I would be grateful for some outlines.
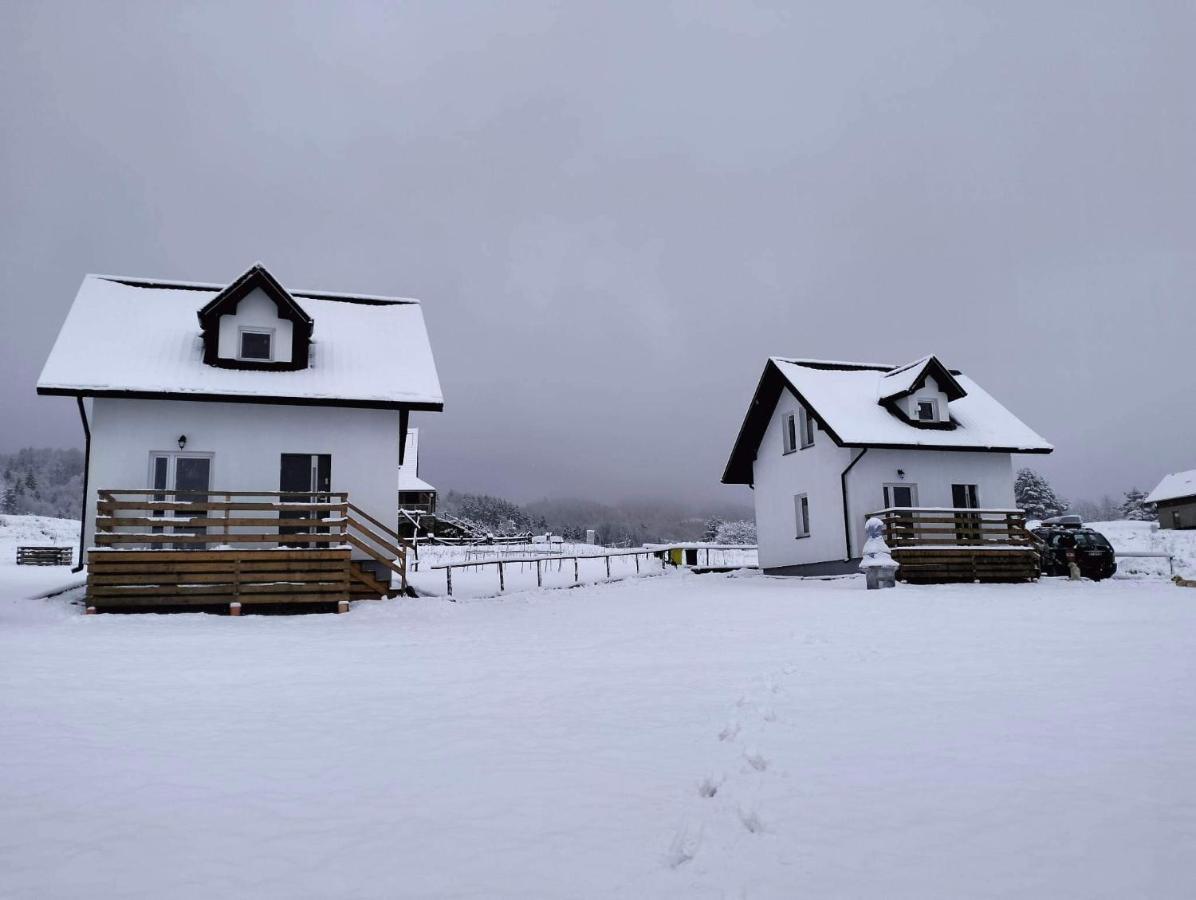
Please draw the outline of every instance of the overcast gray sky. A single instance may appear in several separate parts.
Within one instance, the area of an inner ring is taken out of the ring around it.
[[[424,474],[439,485],[532,499],[542,496],[741,498],[717,482],[746,405],[768,354],[902,362],[932,351],[968,373],[1058,446],[1054,457],[1030,459],[1071,496],[1098,496],[1196,465],[1196,20],[1193,3],[530,3],[0,3],[0,449],[82,443],[72,401],[34,396],[36,376],[85,272],[227,281],[260,258],[289,286],[422,297],[447,403],[443,415],[422,414]]]

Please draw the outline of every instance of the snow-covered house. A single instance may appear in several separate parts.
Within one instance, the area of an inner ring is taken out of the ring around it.
[[[403,457],[398,468],[398,501],[399,509],[415,513],[436,513],[436,488],[421,478],[419,474],[419,428],[410,428],[407,433]]]
[[[1146,498],[1145,502],[1155,504],[1160,527],[1170,529],[1196,529],[1196,469],[1166,475]]]
[[[768,572],[787,574],[851,571],[861,553],[868,514],[884,510],[905,510],[889,525],[908,538],[941,532],[931,546],[975,543],[991,536],[990,519],[1021,542],[1022,529],[1014,511],[1012,453],[1051,453],[1052,446],[961,372],[950,370],[932,355],[902,366],[778,358],[768,360],[721,481],[754,487],[760,566]],[[957,522],[953,510],[973,510]]]
[[[279,543],[280,534],[319,533],[306,547],[352,545],[352,556],[385,567],[392,552],[359,535],[333,541],[351,519],[389,542],[396,523],[394,465],[403,460],[410,412],[442,410],[441,388],[418,300],[286,289],[259,263],[227,286],[86,275],[39,379],[39,394],[76,396],[87,443],[83,547],[128,548],[139,534],[150,549],[258,547]],[[249,531],[292,519],[298,521],[255,538]]]

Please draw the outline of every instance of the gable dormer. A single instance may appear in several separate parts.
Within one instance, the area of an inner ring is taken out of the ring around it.
[[[966,397],[966,392],[953,375],[935,356],[931,355],[906,365],[894,368],[881,377],[879,403],[908,424],[921,428],[944,430],[955,429],[955,424],[950,413],[950,402]]]
[[[259,262],[220,292],[198,312],[204,348],[203,363],[217,367],[256,370],[295,370],[307,368],[314,321]]]

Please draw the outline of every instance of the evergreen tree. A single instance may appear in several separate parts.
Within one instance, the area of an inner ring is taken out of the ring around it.
[[[1022,468],[1017,474],[1014,485],[1016,506],[1024,511],[1029,519],[1041,520],[1063,514],[1068,508],[1066,501],[1056,495],[1053,489],[1043,476],[1028,468]]]
[[[716,516],[711,516],[706,520],[701,540],[704,542],[711,543],[718,541],[718,534],[723,522]]]
[[[722,522],[716,533],[716,542],[722,544],[736,544],[751,545],[757,543],[757,530],[754,522],[746,520]]]
[[[1156,506],[1146,502],[1146,493],[1135,487],[1124,493],[1124,499],[1120,506],[1119,512],[1123,519],[1139,521],[1153,521],[1156,517]]]

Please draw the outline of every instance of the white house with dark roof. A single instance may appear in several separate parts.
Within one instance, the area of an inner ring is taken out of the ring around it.
[[[1196,529],[1196,469],[1166,475],[1146,498],[1146,502],[1156,505],[1159,523],[1162,528],[1173,529]]]
[[[396,524],[395,463],[402,463],[411,411],[441,411],[444,401],[419,301],[407,299],[286,289],[259,263],[228,285],[172,282],[96,275],[85,276],[39,379],[38,394],[76,397],[88,444],[82,543],[89,548],[96,539],[97,490],[134,492],[197,492],[215,502],[222,494],[277,492],[285,505],[288,494],[344,492],[359,509],[392,530]],[[151,507],[154,526],[144,532],[185,534],[187,529],[168,525],[181,511]],[[207,511],[208,528],[191,528],[202,550],[214,530]],[[316,515],[281,511],[275,517]],[[354,546],[354,558],[371,555]]]
[[[779,358],[768,360],[722,477],[723,483],[753,486],[761,568],[779,574],[851,571],[862,550],[863,526],[869,514],[884,509],[944,509],[1007,510],[1014,508],[1012,453],[1050,453],[1053,447],[969,378],[943,365],[934,355],[903,366]]]

